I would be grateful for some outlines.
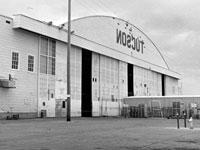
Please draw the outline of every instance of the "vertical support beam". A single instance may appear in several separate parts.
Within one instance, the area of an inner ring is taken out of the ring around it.
[[[66,106],[67,110],[67,114],[66,121],[71,121],[71,96],[70,98],[71,94],[70,96],[71,93],[70,88],[71,90],[70,81],[70,58],[71,42],[71,0],[68,0],[68,41],[67,56],[67,108]]]
[[[39,103],[40,93],[40,52],[41,40],[41,36],[38,36],[38,52],[37,67],[37,117],[40,117]]]

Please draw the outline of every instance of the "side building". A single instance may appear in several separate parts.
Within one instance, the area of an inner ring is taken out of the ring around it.
[[[85,117],[96,116],[116,116],[120,114],[121,105],[121,101],[124,97],[131,96],[154,96],[177,95],[179,94],[178,80],[180,79],[180,75],[174,71],[170,70],[163,56],[148,36],[132,24],[119,18],[106,16],[91,16],[78,19],[72,21],[72,44],[70,60],[71,70],[71,112],[72,116],[81,116]],[[0,116],[4,117],[9,113],[15,113],[19,114],[20,118],[29,118],[40,117],[42,111],[48,117],[64,117],[66,113],[67,70],[67,28],[67,23],[60,26],[54,26],[51,22],[47,23],[22,15],[16,15],[12,18],[4,16],[0,16],[0,29],[1,33],[0,44],[1,51],[0,56]]]

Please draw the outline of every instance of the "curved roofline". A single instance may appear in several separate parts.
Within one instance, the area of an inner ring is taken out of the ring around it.
[[[72,22],[88,18],[99,17],[111,18],[120,20],[127,23],[131,25],[141,32],[143,34],[145,35],[143,36],[146,36],[148,40],[152,43],[160,55],[166,65],[167,69],[171,70],[170,69],[168,65],[161,52],[156,45],[150,38],[147,34],[144,33],[141,29],[137,27],[133,24],[126,20],[118,17],[113,16],[101,15],[90,15],[92,16],[87,16],[74,19],[72,19]]]

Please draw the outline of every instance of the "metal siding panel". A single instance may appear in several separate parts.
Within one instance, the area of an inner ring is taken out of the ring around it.
[[[10,111],[14,112],[31,113],[37,113],[37,65],[38,57],[37,59],[38,53],[38,35],[33,34],[29,32],[23,31],[19,32],[12,29],[12,25],[13,23],[12,19],[0,16],[0,28],[1,32],[0,49],[1,49],[0,60],[1,67],[0,68],[0,76],[4,77],[8,80],[9,74],[16,80],[16,87],[18,88],[5,90],[4,88],[0,88],[0,93],[1,97],[0,106],[1,111],[10,112]],[[11,70],[11,51],[15,51],[19,52],[19,70]],[[35,55],[34,59],[35,65],[33,73],[27,71],[27,64],[28,58],[27,60],[28,54]],[[9,24],[5,23],[8,19],[11,23]]]
[[[166,95],[178,95],[178,81],[174,78],[167,76],[165,78],[165,83]]]
[[[158,96],[162,94],[161,79],[161,74],[159,74],[150,70],[145,69],[137,66],[134,66],[134,86],[135,96],[148,96],[152,95],[156,96],[156,95]]]
[[[123,98],[128,96],[127,93],[127,63],[120,61],[119,62],[119,99],[123,99]]]
[[[98,101],[99,97],[99,55],[95,53],[92,53],[92,100],[94,101]]]
[[[81,100],[81,74],[82,66],[81,68],[82,62],[81,64],[82,58],[82,53],[81,49],[73,46],[71,50],[70,62],[71,64],[70,73],[72,74],[70,74],[71,80],[71,96],[72,100]]]
[[[75,46],[72,46],[71,48],[70,65],[71,65],[70,69],[71,87],[71,102],[72,100],[71,111],[73,116],[80,116],[81,114],[81,94],[82,90],[81,92],[82,69],[82,49]]]
[[[95,53],[92,53],[92,102],[93,116],[99,116],[100,114],[100,101],[99,103],[100,97],[100,82],[99,78],[100,74],[100,58],[99,54]]]

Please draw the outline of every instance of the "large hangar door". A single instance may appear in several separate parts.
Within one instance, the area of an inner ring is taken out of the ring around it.
[[[92,52],[88,50],[84,49],[82,49],[82,98],[81,109],[82,117],[92,117],[92,87],[91,83],[92,79],[91,80],[92,76]]]
[[[134,96],[134,92],[133,83],[133,65],[132,64],[128,64],[128,73],[127,71],[128,75],[128,96]]]
[[[127,87],[128,89],[127,82],[127,63],[120,61],[119,64],[119,98],[122,99],[125,97],[127,97],[128,92]]]
[[[92,115],[95,116],[99,116],[100,114],[100,107],[99,103],[100,99],[99,90],[100,90],[99,85],[100,81],[99,83],[100,69],[100,55],[96,53],[93,52],[92,55],[92,111],[93,111]]]

